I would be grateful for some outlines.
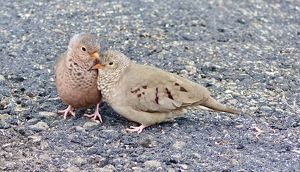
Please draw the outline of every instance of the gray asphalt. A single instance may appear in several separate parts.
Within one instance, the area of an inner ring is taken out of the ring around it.
[[[172,171],[298,171],[300,167],[300,9],[300,0],[280,1],[220,1],[197,1],[191,0],[179,1],[175,0],[163,1],[154,0],[126,1],[109,0],[100,2],[90,0],[77,2],[61,0],[47,1],[13,1],[5,0],[0,2],[0,144],[0,171]],[[171,121],[148,127],[140,134],[126,132],[125,128],[138,123],[130,122],[118,115],[105,101],[101,103],[100,110],[104,123],[86,118],[81,115],[87,112],[93,112],[93,108],[76,110],[77,117],[69,116],[66,121],[55,111],[68,107],[58,97],[55,85],[53,68],[57,57],[65,51],[70,37],[79,32],[89,32],[98,37],[102,50],[114,49],[122,52],[138,63],[151,65],[180,75],[205,86],[211,91],[213,97],[228,106],[242,110],[242,115],[201,111],[192,111]]]

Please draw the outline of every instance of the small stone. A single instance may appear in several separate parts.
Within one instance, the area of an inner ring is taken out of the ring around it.
[[[161,166],[161,162],[152,160],[151,160],[144,162],[145,166],[152,167],[150,166],[159,167]]]
[[[27,121],[28,126],[29,125],[33,125],[39,122],[39,120],[35,118],[33,118]]]
[[[143,168],[137,167],[132,167],[132,170],[135,172],[142,172],[143,170]]]
[[[108,159],[104,158],[100,158],[98,163],[100,167],[106,167],[104,166],[108,165],[109,161]]]
[[[17,57],[19,55],[15,52],[12,52],[8,54],[10,57]]]
[[[93,169],[95,170],[93,171],[102,172],[112,172],[117,171],[115,167],[113,165],[109,164],[110,165],[107,165],[102,168]]]
[[[237,22],[241,24],[245,24],[246,23],[244,19],[238,19]]]
[[[175,154],[170,157],[177,159],[181,159],[182,154],[178,153],[179,154]]]
[[[216,29],[220,32],[225,32],[225,29],[220,28]]]
[[[47,154],[41,154],[39,157],[39,159],[45,160],[48,161],[46,160],[51,160],[50,156]]]
[[[34,142],[40,142],[41,140],[41,136],[28,136],[28,139],[33,141]]]
[[[175,172],[175,169],[171,168],[168,168],[167,171],[170,172]]]
[[[85,130],[83,127],[79,126],[75,126],[75,131],[80,132],[84,132]]]
[[[240,144],[238,146],[237,144],[237,149],[243,149],[244,147],[244,145]]]
[[[226,95],[227,94],[230,94],[234,92],[231,90],[225,90]]]
[[[57,114],[52,112],[41,111],[40,113],[39,111],[39,116],[43,117],[48,119],[53,118],[57,116]]]
[[[0,82],[3,81],[5,81],[5,77],[2,75],[0,75]]]
[[[173,145],[173,147],[177,149],[181,149],[185,146],[185,142],[181,141],[176,141]]]
[[[71,159],[71,162],[76,165],[79,166],[79,167],[84,165],[87,164],[87,160],[83,158],[79,157],[74,157],[76,158]]]
[[[268,106],[262,106],[259,108],[263,111],[272,111],[272,108]]]
[[[10,127],[11,126],[7,123],[7,119],[11,116],[7,114],[1,114],[0,117],[0,129],[6,129]]]
[[[238,160],[232,158],[231,160],[230,158],[230,162],[233,164],[238,164]]]
[[[82,171],[80,168],[76,167],[70,167],[66,169],[66,172],[73,172],[78,171]]]
[[[94,122],[86,122],[83,126],[83,127],[86,131],[90,131],[95,129],[97,126],[98,128],[98,126],[100,122],[97,120],[92,121]]]
[[[21,134],[25,136],[30,136],[31,135],[35,133],[33,131],[28,129],[27,127],[21,126],[17,128],[17,131]]]
[[[49,149],[49,144],[45,141],[41,141],[40,146],[40,147],[42,150],[46,150]]]
[[[143,147],[148,148],[152,147],[151,140],[147,138],[146,139],[144,138],[140,140],[139,141],[139,145],[141,145]]]
[[[83,128],[85,128],[97,125],[100,123],[98,120],[94,120],[91,122],[86,122],[83,126]]]
[[[59,33],[63,35],[67,34],[63,31],[59,29],[52,29],[53,32]]]
[[[27,91],[26,94],[27,96],[33,98],[31,97],[35,97],[34,93],[30,92],[32,91]]]
[[[180,165],[183,170],[187,170],[188,168],[189,167],[185,164],[180,164]]]
[[[183,38],[188,41],[194,41],[197,39],[195,37],[189,34],[185,33],[183,35],[182,33],[182,38]]]
[[[47,124],[47,123],[41,121],[33,125],[29,126],[30,129],[37,132],[44,131],[48,129],[49,127]]]

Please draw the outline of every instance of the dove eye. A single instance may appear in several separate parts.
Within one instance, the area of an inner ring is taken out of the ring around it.
[[[84,47],[80,48],[83,50],[81,51],[86,51],[86,48]]]
[[[109,65],[113,65],[113,62],[109,62]]]

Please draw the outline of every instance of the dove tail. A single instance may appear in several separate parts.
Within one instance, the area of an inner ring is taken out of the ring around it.
[[[203,104],[201,105],[205,107],[203,108],[207,108],[211,110],[218,111],[226,112],[236,114],[240,114],[240,110],[239,112],[238,110],[227,107],[224,105],[218,102],[214,99],[210,97],[209,97],[207,101]]]

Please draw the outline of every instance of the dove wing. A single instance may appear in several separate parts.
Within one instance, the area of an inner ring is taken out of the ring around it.
[[[137,110],[149,112],[168,112],[176,109],[180,109],[193,104],[199,104],[206,101],[210,97],[209,92],[206,88],[202,86],[177,75],[150,66],[140,65],[132,62],[126,73],[123,78],[123,82],[133,81],[126,85],[124,92],[126,97],[128,98],[126,103],[129,103],[131,107]],[[125,85],[120,83],[121,87]]]

